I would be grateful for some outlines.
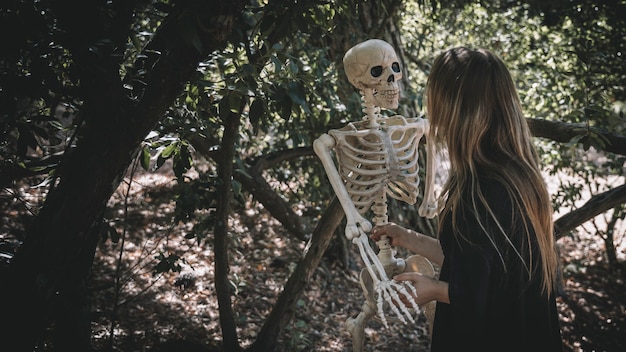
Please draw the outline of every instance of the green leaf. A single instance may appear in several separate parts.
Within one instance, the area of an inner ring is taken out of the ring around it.
[[[155,170],[159,169],[164,164],[167,159],[162,157],[160,154],[157,158],[155,165]]]
[[[242,159],[238,158],[237,158],[236,162],[237,168],[234,169],[233,172],[236,173],[243,175],[248,178],[251,179],[252,177],[247,171],[245,164]]]
[[[578,135],[571,138],[566,145],[568,147],[572,147],[576,146],[585,135]]]
[[[293,103],[290,99],[286,99],[282,102],[281,107],[281,117],[286,120],[289,120],[291,116],[292,109]]]
[[[610,142],[606,137],[601,134],[592,131],[592,132],[588,133],[591,140],[591,144],[595,147],[600,150],[602,150],[606,148],[607,144],[610,144]]]
[[[176,151],[178,144],[176,143],[172,143],[166,147],[161,151],[160,156],[165,159],[167,159]]]
[[[190,169],[192,164],[192,160],[191,155],[186,144],[181,144],[181,145],[178,151],[174,156],[173,161],[174,159],[173,168],[174,172],[178,179],[183,178],[183,174]]]
[[[274,55],[273,54],[270,58],[271,61],[274,65],[275,69],[274,73],[279,73],[282,69],[282,62]]]
[[[297,74],[299,72],[299,68],[297,64],[293,61],[295,60],[290,60],[288,65],[289,69],[293,74]]]
[[[141,161],[141,165],[144,170],[148,171],[150,167],[150,158],[151,160],[150,150],[148,146],[147,145],[142,148]]]
[[[233,194],[236,197],[240,197],[242,194],[242,185],[239,181],[233,180],[231,182],[231,186]]]
[[[264,100],[260,98],[256,98],[251,105],[250,108],[248,118],[249,116],[249,120],[253,127],[256,134],[258,131],[258,126],[259,122],[266,111],[266,105]]]
[[[306,94],[303,87],[300,83],[295,82],[291,82],[287,84],[286,90],[287,94],[292,101],[302,107],[306,114],[311,113],[311,112],[306,101]]]

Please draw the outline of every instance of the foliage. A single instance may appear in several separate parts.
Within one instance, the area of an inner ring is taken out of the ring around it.
[[[253,3],[246,8],[228,50],[214,54],[199,66],[199,78],[188,85],[169,115],[159,127],[158,133],[161,137],[151,147],[165,146],[157,161],[173,157],[182,151],[188,151],[190,144],[184,143],[183,149],[172,146],[199,134],[217,149],[224,117],[227,112],[238,113],[245,122],[240,129],[235,163],[237,171],[245,173],[246,167],[257,157],[271,152],[311,145],[314,139],[333,125],[338,125],[342,113],[337,108],[340,104],[333,84],[334,66],[321,42],[325,28],[331,25],[333,9],[330,5],[303,2],[297,6],[284,6],[277,1],[265,5]],[[267,170],[267,177],[273,180],[277,192],[285,194],[293,203],[302,202],[311,203],[320,202],[330,197],[329,189],[320,187],[323,173],[319,164],[310,158],[288,160],[274,168]],[[186,178],[184,174],[191,166],[186,157],[174,162],[180,184],[203,182]],[[207,174],[216,173],[215,166],[208,166]],[[189,208],[183,212],[193,217],[193,209]],[[195,197],[199,196],[197,187],[192,185]],[[203,208],[197,202],[197,209]],[[184,199],[185,193],[178,196]]]
[[[137,151],[131,151],[145,170],[156,171],[171,161],[177,179],[175,221],[195,223],[186,236],[202,244],[216,227],[219,191],[230,190],[235,211],[254,206],[257,201],[235,176],[229,184],[217,176],[226,120],[234,116],[242,121],[235,142],[234,174],[251,179],[250,168],[265,157],[312,146],[312,141],[327,130],[341,126],[361,115],[359,95],[344,80],[341,64],[342,53],[361,37],[395,35],[406,67],[402,103],[411,114],[423,112],[423,94],[430,63],[439,52],[453,46],[485,47],[499,54],[513,72],[527,116],[569,123],[578,133],[568,144],[542,139],[536,141],[546,173],[565,175],[552,200],[556,213],[579,207],[584,195],[601,193],[624,183],[626,156],[602,152],[608,142],[598,130],[625,135],[626,88],[624,84],[626,45],[625,1],[558,0],[548,1],[385,1],[381,2],[339,1],[247,0],[224,49],[214,51],[197,64],[194,78],[185,84],[178,97]],[[0,30],[5,39],[0,64],[2,79],[0,86],[0,187],[12,187],[19,179],[42,173],[51,181],[41,185],[55,188],[60,160],[77,147],[90,121],[85,102],[94,97],[85,78],[111,69],[118,71],[125,102],[138,102],[143,98],[152,66],[166,54],[146,49],[155,40],[173,40],[158,37],[165,20],[177,7],[196,6],[206,9],[211,2],[161,1],[98,2],[98,13],[83,13],[85,21],[93,20],[92,31],[76,37],[90,41],[88,54],[97,58],[95,67],[85,67],[80,55],[71,56],[73,45],[60,25],[63,19],[48,2],[11,0],[1,5]],[[286,157],[261,169],[263,178],[296,215],[317,218],[333,194],[320,163],[310,154],[293,158]],[[183,12],[190,20],[178,29],[183,40],[202,52],[205,13]],[[616,223],[625,219],[623,205],[604,215],[607,225],[594,223],[611,251]],[[109,33],[103,24],[125,6],[133,10],[132,26],[119,33]],[[160,252],[154,272],[180,271],[184,258]],[[290,327],[294,332],[292,346],[305,349],[310,343],[296,332],[307,327],[305,321],[297,320]],[[105,218],[101,233],[115,242],[121,237]],[[95,89],[95,95],[108,95]],[[613,262],[615,253],[607,253]]]
[[[558,9],[533,2],[503,5],[498,2],[471,3],[465,6],[434,9],[430,11],[426,8],[414,6],[407,8],[403,22],[411,52],[422,53],[421,59],[413,61],[411,82],[415,88],[424,87],[428,69],[424,62],[430,62],[438,52],[453,46],[484,47],[499,54],[513,73],[525,111],[529,117],[561,121],[578,125],[578,133],[567,145],[545,140],[535,140],[546,172],[552,175],[559,174],[572,176],[563,179],[560,188],[554,192],[554,210],[560,212],[578,207],[584,194],[597,194],[607,190],[606,185],[624,183],[625,156],[602,152],[607,141],[590,127],[623,135],[626,128],[624,117],[624,77],[626,73],[626,63],[622,58],[626,49],[623,39],[626,29],[623,17],[615,15],[617,8],[625,9],[625,2],[611,3],[583,1],[569,2],[549,2]],[[581,144],[581,139],[590,135],[591,143]],[[620,218],[624,218],[623,213],[616,211]]]

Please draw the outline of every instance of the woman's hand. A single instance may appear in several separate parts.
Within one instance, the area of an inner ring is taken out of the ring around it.
[[[418,295],[413,297],[416,303],[420,306],[434,300],[446,303],[449,303],[448,290],[448,286],[447,282],[440,281],[421,274],[416,272],[407,272],[396,275],[393,279],[397,281],[410,281],[413,285]],[[406,304],[409,302],[405,302],[406,297],[401,300]],[[412,295],[412,291],[408,292]]]
[[[382,236],[388,236],[391,246],[396,246],[405,248],[412,252],[423,256],[430,260],[433,264],[440,265],[443,263],[444,256],[440,245],[438,239],[428,236],[419,233],[405,228],[394,223],[389,223],[382,226],[377,226],[373,228],[369,237],[376,242],[380,240]]]
[[[397,246],[405,248],[408,248],[410,232],[403,227],[394,223],[389,223],[382,226],[377,226],[373,228],[371,233],[370,238],[375,241],[379,241],[383,235],[389,237],[391,246]]]

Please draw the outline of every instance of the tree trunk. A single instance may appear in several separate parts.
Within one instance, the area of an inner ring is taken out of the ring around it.
[[[296,303],[317,268],[322,257],[331,240],[336,228],[344,217],[344,213],[338,200],[335,197],[330,203],[319,222],[317,227],[314,231],[310,243],[305,251],[304,257],[297,265],[284,288],[267,320],[265,322],[256,340],[247,350],[250,352],[261,352],[274,351],[277,345],[278,336],[284,327],[294,316]]]
[[[89,308],[85,289],[97,242],[97,230],[94,226],[105,209],[107,201],[119,184],[124,172],[134,157],[137,149],[146,134],[153,128],[169,106],[180,93],[185,83],[192,78],[199,61],[209,53],[225,45],[224,39],[231,29],[223,23],[233,23],[232,18],[240,14],[242,7],[241,0],[228,3],[203,4],[212,8],[207,13],[216,20],[207,22],[214,26],[213,35],[204,34],[201,52],[181,35],[179,22],[197,14],[197,8],[179,8],[168,17],[150,45],[148,52],[158,52],[155,62],[144,81],[146,86],[139,102],[133,103],[122,95],[125,90],[119,80],[119,67],[111,70],[111,62],[89,62],[94,58],[85,55],[94,43],[87,42],[81,47],[75,46],[71,48],[85,76],[81,86],[84,102],[81,114],[85,120],[75,149],[69,152],[58,171],[59,185],[50,191],[43,206],[28,230],[25,241],[12,260],[0,302],[4,305],[0,333],[3,346],[13,346],[12,351],[33,351],[36,345],[48,342],[47,349],[62,351],[90,351]],[[82,33],[90,29],[79,27],[90,23],[74,13],[76,20],[70,33]],[[109,71],[97,72],[88,64],[94,64]],[[51,339],[46,336],[50,327]]]
[[[227,113],[221,112],[221,116],[227,116],[224,122],[224,132],[218,160],[218,178],[221,187],[218,193],[217,220],[214,231],[215,273],[215,284],[218,301],[219,316],[225,350],[235,352],[240,350],[231,300],[232,291],[228,276],[230,271],[229,254],[228,221],[231,213],[232,191],[231,180],[233,172],[233,165],[235,149],[241,117],[238,113],[234,113],[229,110]],[[244,110],[241,105],[237,111]],[[231,100],[225,97],[226,101]]]

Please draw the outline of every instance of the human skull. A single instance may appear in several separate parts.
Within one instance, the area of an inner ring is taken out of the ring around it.
[[[356,45],[347,51],[343,58],[343,62],[347,77],[351,84],[363,92],[367,99],[372,99],[374,104],[378,106],[390,109],[394,109],[398,108],[399,90],[398,82],[402,77],[399,61],[392,46],[383,40],[375,39],[371,39]]]

